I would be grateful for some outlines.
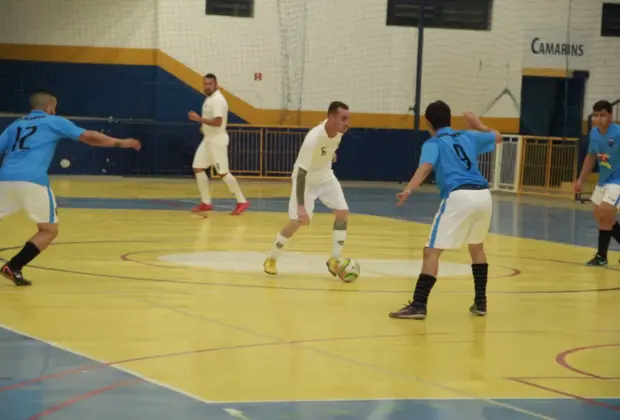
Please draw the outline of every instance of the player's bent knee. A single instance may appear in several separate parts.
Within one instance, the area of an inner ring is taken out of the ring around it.
[[[58,234],[59,230],[59,228],[58,224],[50,223],[40,223],[36,225],[39,231],[39,232],[44,233],[47,235],[55,238]]]
[[[349,211],[348,209],[345,209],[341,210],[335,210],[334,212],[336,219],[347,219],[349,215]]]
[[[434,258],[438,257],[441,253],[443,249],[426,247],[423,250],[423,258],[427,259],[428,258]]]
[[[617,211],[615,207],[607,203],[602,203],[598,207],[598,215],[597,220],[601,229],[608,230],[612,228],[616,220],[616,213]]]
[[[301,225],[298,220],[292,219],[290,219],[286,226],[280,232],[283,236],[291,238],[299,229]]]

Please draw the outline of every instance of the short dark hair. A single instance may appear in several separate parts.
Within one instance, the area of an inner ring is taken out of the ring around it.
[[[31,109],[40,108],[45,105],[50,99],[56,98],[50,91],[43,89],[37,89],[30,95],[29,100],[29,104]]]
[[[203,77],[206,78],[212,79],[217,82],[217,76],[216,78],[215,74],[211,73],[208,73]]]
[[[337,113],[340,109],[349,110],[349,106],[344,103],[339,101],[335,101],[331,102],[328,108],[327,114],[329,115],[333,115]]]
[[[596,112],[606,111],[611,114],[614,111],[610,102],[606,100],[598,100],[593,106],[593,111]]]
[[[429,104],[425,111],[425,117],[435,131],[445,127],[449,127],[451,124],[451,109],[444,101],[439,100]]]

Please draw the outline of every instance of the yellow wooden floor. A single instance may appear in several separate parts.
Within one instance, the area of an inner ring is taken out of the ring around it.
[[[574,245],[492,234],[487,244],[490,266],[488,317],[475,319],[467,313],[474,293],[466,251],[446,253],[437,285],[432,293],[427,321],[392,320],[387,315],[410,299],[429,225],[358,212],[378,202],[399,218],[408,213],[432,218],[435,197],[420,195],[401,213],[392,210],[394,190],[382,187],[346,189],[353,212],[344,253],[360,262],[363,276],[352,284],[343,284],[329,275],[323,265],[331,248],[331,215],[322,213],[290,243],[282,257],[278,278],[265,277],[261,264],[286,216],[287,182],[245,182],[242,186],[254,207],[238,218],[227,213],[232,204],[221,182],[213,182],[217,211],[205,219],[187,212],[196,196],[192,181],[63,178],[52,184],[60,203],[61,234],[55,243],[23,272],[34,284],[29,289],[0,284],[0,320],[4,328],[0,353],[0,408],[15,411],[27,380],[40,385],[41,410],[60,404],[61,408],[46,415],[64,419],[93,418],[117,406],[130,418],[144,418],[144,402],[158,408],[148,418],[163,418],[172,406],[175,418],[326,419],[369,418],[379,401],[394,400],[395,407],[381,419],[499,418],[620,418],[620,272],[616,257],[608,269],[583,266],[593,250]],[[24,214],[1,221],[0,257],[8,260],[34,231]],[[591,216],[583,210],[567,210],[579,224]],[[113,385],[133,377],[126,370],[139,376],[141,385]],[[41,357],[59,351],[50,364],[42,365]],[[306,405],[303,417],[296,402],[317,400]],[[558,220],[553,229],[574,229]],[[514,222],[524,226],[532,222],[525,217]],[[63,407],[78,394],[86,397]],[[364,400],[355,404],[329,400]],[[54,390],[49,382],[66,384]]]

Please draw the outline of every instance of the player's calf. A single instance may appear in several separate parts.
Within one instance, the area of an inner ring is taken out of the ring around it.
[[[277,274],[276,262],[283,250],[286,244],[300,227],[300,221],[291,219],[277,235],[274,244],[265,261],[264,262],[264,270],[266,274],[275,275]]]
[[[333,239],[332,254],[326,263],[328,270],[333,276],[337,276],[338,266],[338,261],[341,256],[347,234],[348,218],[349,214],[348,210],[335,210],[335,219],[333,227],[333,233],[332,235]]]
[[[479,244],[470,244],[468,248],[472,259],[472,273],[474,281],[474,288],[475,292],[474,303],[469,309],[472,314],[482,316],[486,315],[487,307],[487,300],[486,293],[488,278],[488,265],[482,242]]]
[[[51,223],[39,223],[37,226],[39,230],[24,246],[19,252],[15,255],[2,267],[1,272],[4,277],[10,280],[17,286],[28,286],[32,283],[25,279],[22,273],[22,269],[39,255],[45,249],[51,244],[58,234],[58,225]]]
[[[192,208],[191,212],[198,213],[212,211],[212,205],[210,192],[209,179],[204,169],[198,168],[193,168],[201,198],[201,202],[199,204]]]
[[[417,319],[421,320],[426,318],[428,299],[431,292],[436,282],[436,278],[438,271],[439,259],[443,249],[424,247],[422,269],[417,281],[413,296],[413,300],[409,302],[406,306],[399,310],[389,314],[390,318],[411,319]]]
[[[248,209],[249,209],[250,205],[249,201],[247,201],[243,194],[241,189],[236,179],[232,174],[228,173],[220,174],[221,178],[226,184],[231,193],[236,197],[237,203],[235,207],[231,213],[231,215],[239,215]]]
[[[614,228],[617,224],[616,219],[616,209],[613,205],[603,202],[601,204],[595,207],[594,212],[599,228],[598,245],[596,255],[589,261],[586,264],[590,266],[603,266],[607,265],[608,251],[612,236],[614,238]],[[616,232],[618,232],[618,228],[616,228]]]

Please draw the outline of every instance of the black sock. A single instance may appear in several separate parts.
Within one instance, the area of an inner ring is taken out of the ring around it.
[[[610,243],[612,236],[612,230],[599,230],[598,248],[597,255],[607,260],[607,254]]]
[[[8,262],[8,266],[13,270],[20,270],[26,265],[39,255],[40,251],[32,242],[26,242],[26,243],[19,253],[18,253]]]
[[[416,284],[416,286],[413,297],[413,302],[414,306],[427,306],[428,298],[433,287],[437,279],[433,276],[425,274],[420,274]]]
[[[620,224],[617,222],[616,221],[612,228],[612,235],[616,242],[620,243]]]
[[[474,281],[475,291],[475,298],[474,300],[476,304],[481,304],[486,305],[486,291],[488,276],[488,263],[480,263],[476,264],[471,264]]]

